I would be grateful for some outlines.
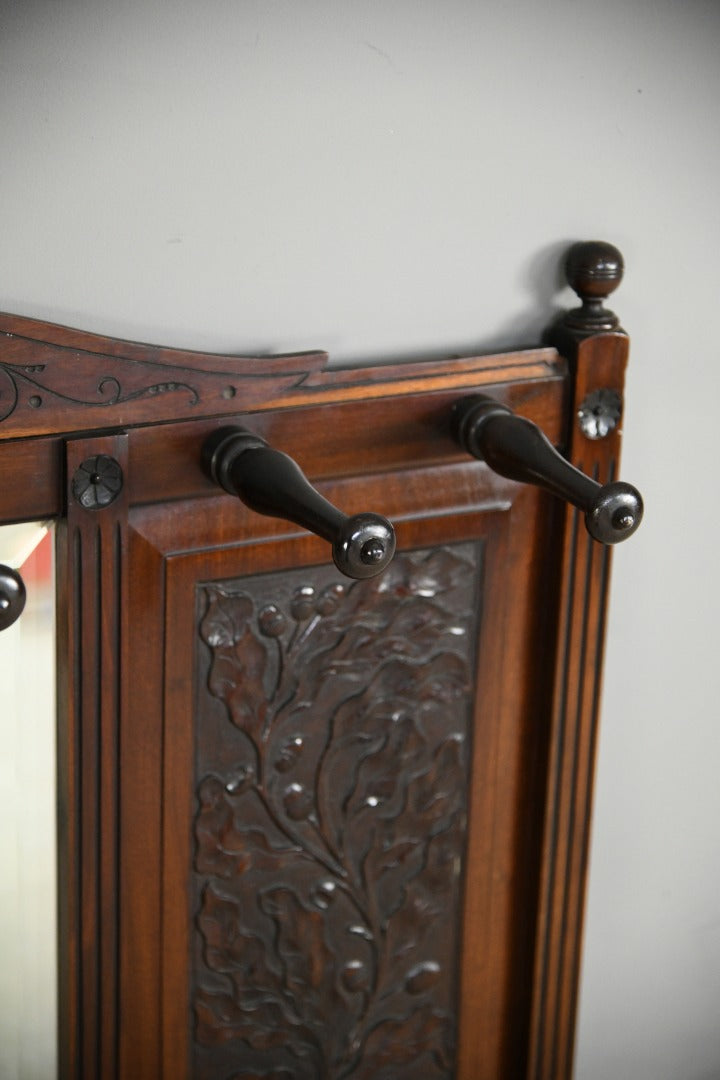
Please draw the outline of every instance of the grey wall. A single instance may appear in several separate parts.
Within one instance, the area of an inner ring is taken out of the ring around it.
[[[633,338],[623,470],[647,495],[646,523],[631,543],[617,551],[604,701],[577,1064],[579,1079],[703,1080],[720,1075],[720,951],[718,574],[713,533],[719,522],[714,449],[719,384],[717,343],[720,7],[714,0],[515,1],[179,0],[4,2],[0,17],[0,307],[73,325],[165,344],[250,351],[326,347],[337,361],[490,348],[533,341],[553,308],[571,302],[558,277],[558,253],[573,239],[598,237],[617,243],[626,255],[627,275],[615,304]]]

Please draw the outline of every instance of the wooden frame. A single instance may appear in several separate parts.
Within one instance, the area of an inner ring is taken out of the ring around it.
[[[369,476],[394,468],[476,470],[484,467],[466,462],[450,431],[450,406],[465,393],[483,388],[537,422],[581,469],[602,482],[617,477],[621,428],[589,440],[575,422],[581,403],[596,389],[622,394],[629,339],[606,321],[609,313],[585,296],[585,307],[554,332],[556,345],[489,356],[348,370],[327,368],[321,351],[270,358],[219,356],[132,344],[14,316],[0,316],[0,467],[3,476],[0,523],[54,517],[58,522],[58,557],[61,998],[62,1066],[65,1076],[170,1075],[166,1024],[166,1050],[141,1042],[133,1059],[132,1034],[120,1030],[124,972],[133,963],[140,1002],[151,1023],[162,1029],[162,1008],[152,954],[128,956],[130,924],[154,926],[159,941],[164,934],[160,881],[152,882],[153,864],[168,834],[154,833],[152,806],[142,844],[130,832],[143,799],[162,781],[137,700],[144,665],[163,664],[151,641],[133,676],[121,660],[130,638],[128,597],[156,573],[154,548],[132,539],[136,562],[129,566],[129,507],[150,507],[159,500],[207,500],[214,492],[200,465],[199,447],[220,420],[240,418],[264,436],[305,447],[311,479],[324,490],[340,490],[352,467],[344,449],[350,441]],[[542,802],[531,844],[538,850],[525,885],[533,921],[513,928],[513,912],[484,872],[511,838],[515,820],[498,818],[485,863],[467,869],[465,907],[483,918],[466,942],[489,969],[501,965],[496,952],[512,933],[522,936],[519,958],[533,957],[525,997],[462,983],[457,1076],[507,1075],[543,1080],[571,1075],[610,553],[582,531],[578,512],[552,503],[557,543],[548,572],[549,624],[554,627],[553,664],[532,677],[546,688],[548,722],[526,754],[534,760],[530,790],[517,796]],[[101,513],[88,512],[73,495],[73,478],[80,463],[103,453],[120,463],[125,480],[121,494]],[[502,769],[512,735],[498,729],[490,770]],[[489,669],[503,666],[502,641],[496,639],[482,659]],[[488,478],[499,509],[516,485]],[[337,411],[313,441],[306,431],[331,407]],[[474,788],[473,799],[492,799],[493,775]],[[145,867],[130,883],[123,875],[129,859]],[[507,1033],[511,1013],[517,1045],[509,1045]],[[501,596],[491,590],[486,603],[501,606]],[[123,787],[122,772],[134,777]]]

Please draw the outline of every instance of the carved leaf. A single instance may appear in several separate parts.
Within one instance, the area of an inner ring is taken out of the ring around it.
[[[245,580],[242,588],[208,585],[200,635],[208,650],[206,692],[226,705],[225,721],[208,714],[208,731],[228,721],[253,742],[251,758],[220,730],[199,738],[195,868],[199,893],[198,929],[202,960],[196,966],[196,1054],[210,1075],[218,1058],[203,1058],[203,1047],[229,1046],[225,1073],[241,1077],[247,1047],[247,1077],[407,1077],[448,1077],[452,1069],[454,975],[459,907],[459,875],[464,841],[467,761],[466,739],[471,689],[472,589],[476,551],[470,544],[457,552],[448,549],[399,557],[380,578],[339,585],[324,568],[309,583],[306,573]]]
[[[198,791],[201,807],[196,820],[196,845],[195,868],[201,873],[215,876],[225,880],[244,873],[252,868],[276,872],[280,855],[294,849],[287,837],[277,828],[267,821],[267,814],[257,803],[256,793],[248,791],[247,798],[229,795],[226,788],[215,776],[208,776],[201,784]]]
[[[216,971],[234,975],[234,980],[240,993],[275,995],[279,999],[282,995],[282,978],[280,969],[274,970],[267,965],[268,954],[261,941],[255,934],[242,930],[242,909],[235,900],[220,895],[211,885],[204,891],[202,908],[198,917],[198,923],[203,935],[208,963]],[[247,986],[243,989],[243,980],[247,975]]]
[[[260,902],[261,909],[274,920],[277,952],[283,963],[284,985],[298,1003],[304,1018],[310,1018],[317,1023],[323,1023],[328,1016],[324,1002],[337,1006],[341,1003],[335,987],[336,973],[333,963],[334,958],[327,946],[324,936],[325,917],[321,910],[304,907],[293,892],[286,888],[277,888],[263,895]]]
[[[371,1031],[365,1044],[362,1064],[350,1074],[357,1080],[372,1080],[383,1075],[383,1070],[392,1067],[394,1076],[419,1076],[418,1067],[425,1056],[421,1075],[428,1080],[433,1076],[449,1076],[453,1065],[453,1045],[452,1028],[448,1017],[436,1013],[431,1006],[425,1006],[400,1019],[384,1019]],[[404,1074],[395,1070],[404,1066],[412,1066],[415,1072]]]
[[[414,778],[408,786],[408,800],[410,812],[423,823],[428,833],[432,834],[455,813],[462,799],[463,768],[460,758],[460,742],[456,739],[446,740],[435,752],[433,763],[428,771]]]
[[[195,1004],[197,1023],[196,1029],[197,1037],[204,1043],[211,1046],[239,1040],[256,1050],[267,1050],[286,1047],[302,1054],[306,1051],[304,1043],[296,1034],[299,1030],[293,1026],[275,1001],[265,1001],[260,1009],[252,1009],[229,994],[213,993],[200,989],[196,997]]]
[[[208,608],[201,625],[201,636],[213,651],[213,661],[208,683],[211,693],[224,702],[234,724],[248,735],[256,747],[261,739],[267,711],[267,702],[263,682],[267,661],[267,648],[250,626],[250,619],[254,612],[252,601],[245,594],[233,597],[216,588],[211,594]]]

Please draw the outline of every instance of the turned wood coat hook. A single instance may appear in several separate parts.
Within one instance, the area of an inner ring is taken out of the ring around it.
[[[0,564],[0,631],[9,627],[19,618],[25,606],[26,598],[26,589],[21,576],[18,571],[4,564]]]
[[[594,539],[606,544],[613,544],[629,538],[639,526],[643,515],[643,502],[640,494],[632,484],[619,481],[601,485],[587,476],[560,455],[541,430],[532,422],[515,414],[510,408],[484,395],[470,395],[457,402],[454,411],[455,434],[460,445],[475,458],[485,462],[496,472],[510,479],[538,486],[564,499],[584,512],[586,528]]]
[[[461,398],[453,409],[455,438],[466,451],[509,479],[538,486],[567,501],[584,512],[587,530],[594,539],[605,544],[613,544],[629,538],[639,527],[643,514],[643,499],[634,485],[619,481],[601,485],[583,473],[560,455],[541,430],[533,422],[515,415],[509,407],[481,393]],[[563,317],[562,326],[576,338],[617,331],[619,318],[603,304],[621,282],[625,270],[620,250],[607,242],[591,241],[576,244],[569,251],[565,268],[568,282],[583,304]],[[587,395],[580,407],[578,421],[585,436],[590,440],[603,439],[615,428],[620,418],[622,400],[618,391],[600,387]]]
[[[229,493],[235,495],[251,509],[259,513],[284,519],[298,524],[331,543],[334,563],[344,575],[358,579],[373,577],[385,569],[393,557],[396,542],[393,525],[381,515],[366,512],[350,516],[345,515],[313,488],[295,461],[286,454],[271,447],[260,437],[240,427],[225,427],[210,436],[203,446],[203,463],[207,475]]]

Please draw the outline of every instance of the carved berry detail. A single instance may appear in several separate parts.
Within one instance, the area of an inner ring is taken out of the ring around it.
[[[196,916],[192,1002],[195,1018],[193,1076],[344,1077],[450,1078],[454,1068],[457,933],[467,805],[468,738],[471,713],[479,547],[467,544],[398,557],[382,577],[341,585],[330,567],[200,586],[198,591],[200,688],[197,721],[197,803],[193,875]]]

